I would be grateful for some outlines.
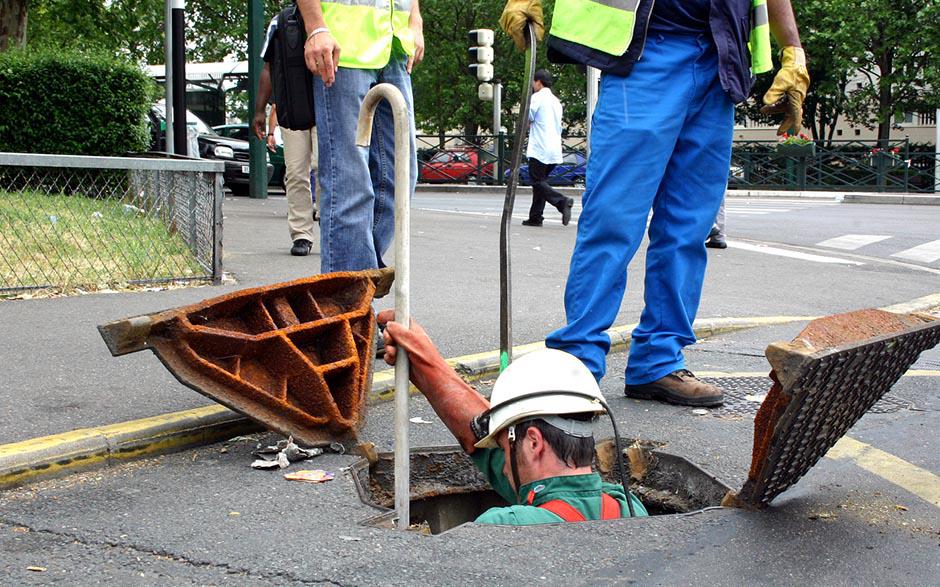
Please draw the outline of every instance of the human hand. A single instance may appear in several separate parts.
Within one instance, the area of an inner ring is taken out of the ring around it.
[[[415,55],[409,56],[406,65],[406,71],[410,74],[415,66],[421,63],[424,57],[425,49],[425,44],[423,32],[423,20],[419,17],[413,15],[409,20],[409,27],[413,33],[415,46]]]
[[[542,9],[540,0],[508,0],[505,6],[499,21],[500,26],[504,32],[510,36],[519,50],[524,52],[526,48],[525,34],[527,22],[531,21],[535,25],[536,37],[540,42],[544,35],[544,25]]]
[[[810,81],[806,63],[805,53],[802,48],[789,46],[783,49],[780,69],[775,76],[772,86],[763,97],[764,106],[759,110],[764,114],[771,114],[784,113],[784,119],[777,131],[777,135],[789,134],[796,135],[800,132],[802,123],[803,105]]]
[[[273,133],[270,133],[267,137],[267,147],[269,151],[273,153],[276,152],[276,143],[275,138]]]
[[[320,76],[327,88],[335,82],[335,74],[338,66],[341,49],[328,30],[324,30],[309,38],[306,42],[304,49],[305,62],[309,70],[313,73]]]
[[[252,128],[257,138],[262,141],[265,141],[266,118],[264,111],[258,112],[256,111],[252,120]]]

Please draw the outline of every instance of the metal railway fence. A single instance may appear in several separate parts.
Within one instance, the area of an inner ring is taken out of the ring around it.
[[[222,186],[223,163],[184,159],[103,157],[0,153],[0,293],[6,294],[40,288],[106,288],[129,284],[153,284],[181,280],[221,280]]]
[[[932,148],[917,148],[905,140],[892,141],[886,144],[856,141],[838,141],[826,146],[816,144],[806,148],[805,154],[786,154],[777,141],[734,141],[728,184],[735,188],[786,190],[853,191],[924,193],[940,191],[937,172],[938,158]],[[442,183],[504,185],[508,176],[511,137],[504,135],[417,135],[419,179],[422,183]],[[586,137],[582,135],[568,135],[562,140],[566,163],[554,172],[550,182],[559,185],[583,185],[586,169]],[[528,182],[524,168],[521,177],[524,184]]]

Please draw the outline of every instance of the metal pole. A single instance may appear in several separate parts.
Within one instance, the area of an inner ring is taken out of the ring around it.
[[[163,150],[168,154],[173,153],[174,137],[173,127],[174,115],[172,104],[173,100],[172,65],[172,14],[173,0],[166,0],[165,7],[165,72],[164,76],[165,86],[165,120],[164,118],[165,130]]]
[[[261,70],[263,66],[260,54],[265,27],[264,16],[264,5],[262,0],[250,0],[248,18],[248,54],[249,76],[248,92],[249,96],[248,113],[255,112],[256,99]],[[249,197],[259,199],[267,198],[267,157],[265,144],[250,131],[249,136]]]
[[[172,30],[172,58],[173,80],[173,97],[172,101],[174,113],[173,144],[173,152],[178,155],[188,155],[188,146],[186,104],[185,43],[185,20],[184,16],[185,0],[171,0],[172,4],[171,14]]]
[[[501,122],[501,102],[502,84],[498,81],[494,83],[493,106],[493,117],[492,128],[494,144],[494,151],[498,159]],[[498,183],[500,175],[500,166],[494,161],[493,170],[493,175],[494,183]]]
[[[935,178],[934,193],[940,193],[940,108],[936,109],[935,128],[935,157],[934,161],[935,173]]]
[[[586,109],[586,119],[587,138],[586,155],[590,156],[590,140],[592,128],[592,120],[598,97],[599,89],[600,70],[593,67],[587,67],[587,83],[586,94],[587,98]]]
[[[366,95],[361,106],[358,123],[356,145],[364,147],[370,146],[375,109],[384,97],[390,104],[393,111],[395,147],[395,321],[410,329],[410,194],[411,190],[410,171],[410,119],[407,105],[400,91],[391,84],[382,83],[373,87]],[[398,520],[397,525],[400,530],[407,530],[410,526],[410,462],[408,405],[409,399],[409,362],[407,353],[400,349],[396,357],[395,372],[395,451],[394,471],[395,477],[395,508]]]

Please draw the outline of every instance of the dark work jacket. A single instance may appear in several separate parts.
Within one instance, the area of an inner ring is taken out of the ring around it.
[[[748,96],[753,80],[750,70],[750,58],[748,43],[751,27],[751,0],[710,0],[709,24],[710,34],[719,55],[719,75],[722,88],[735,103],[743,102]],[[641,59],[646,40],[648,21],[654,5],[654,0],[640,0],[637,7],[633,37],[625,53],[621,56],[615,56],[549,35],[548,44],[548,59],[554,63],[575,63],[595,67],[606,73],[621,76],[628,76],[635,63]]]

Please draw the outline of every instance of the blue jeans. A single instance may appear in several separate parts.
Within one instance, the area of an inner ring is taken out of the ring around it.
[[[401,91],[408,105],[411,129],[410,138],[411,149],[409,198],[413,193],[417,178],[417,167],[411,79],[405,69],[406,55],[398,49],[384,68],[375,70],[339,67],[333,85],[328,89],[319,77],[314,76],[314,90],[319,149],[321,273],[385,267],[382,257],[394,237],[394,128],[391,108],[387,101],[381,100],[375,115],[370,148],[356,146],[355,137],[360,107],[367,91],[380,82],[390,83]]]
[[[650,35],[642,57],[628,77],[604,75],[592,125],[591,150],[577,236],[565,292],[566,326],[550,334],[546,345],[578,355],[599,381],[604,376],[610,341],[604,331],[611,326],[622,304],[629,264],[641,242],[650,210],[649,243],[647,252],[643,310],[638,328],[634,329],[626,374],[627,385],[651,382],[685,366],[682,349],[696,341],[692,326],[698,308],[707,258],[704,244],[724,194],[728,178],[733,130],[733,103],[720,86],[717,50],[706,36]]]

